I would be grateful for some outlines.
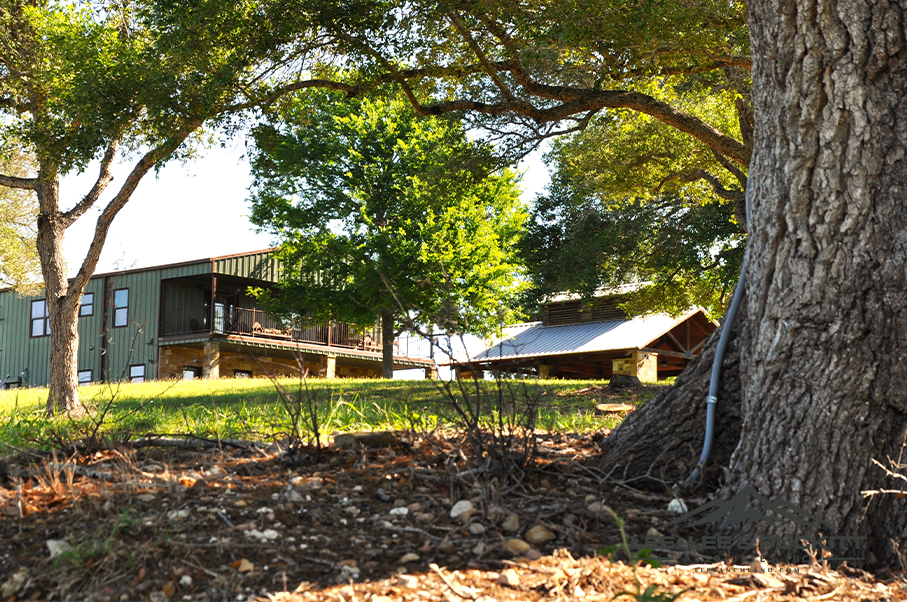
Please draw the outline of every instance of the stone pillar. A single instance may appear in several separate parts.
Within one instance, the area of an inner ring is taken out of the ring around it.
[[[428,367],[424,369],[425,375],[425,379],[430,380],[438,380],[438,372],[436,367],[433,366],[429,368]]]
[[[203,373],[202,375],[204,379],[219,379],[219,342],[207,341],[204,343],[203,360]]]
[[[336,356],[330,355],[325,356],[326,364],[325,378],[330,379],[336,378]]]
[[[614,359],[612,365],[614,374],[622,374],[637,377],[640,381],[651,382],[657,381],[657,365],[658,355],[653,353],[643,352],[635,349],[628,358]]]
[[[541,364],[539,367],[539,379],[547,379],[551,378],[551,375],[553,366],[545,364]]]

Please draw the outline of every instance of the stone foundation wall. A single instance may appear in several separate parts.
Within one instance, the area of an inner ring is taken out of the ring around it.
[[[283,376],[299,376],[299,368],[295,359],[277,358],[261,355],[257,356],[258,364],[245,354],[220,351],[219,377],[224,378],[232,378],[237,370],[251,373],[252,377],[267,377],[265,370],[272,375]],[[203,369],[205,360],[203,350],[197,348],[170,346],[161,348],[158,379],[181,379],[184,367]],[[379,378],[383,375],[381,368],[372,368],[342,365],[339,358],[336,368],[336,376],[348,378]],[[328,359],[322,355],[317,362],[307,361],[304,366],[312,377],[325,377]]]

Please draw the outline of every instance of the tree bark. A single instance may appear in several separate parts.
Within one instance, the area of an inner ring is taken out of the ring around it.
[[[394,332],[394,317],[391,311],[386,311],[381,313],[382,341],[382,372],[383,378],[392,379],[394,370],[393,371],[394,361],[393,354]]]
[[[866,538],[833,554],[896,564],[896,545],[907,537],[907,500],[881,495],[865,503],[861,491],[896,488],[896,483],[871,461],[901,460],[907,429],[907,305],[903,301],[907,283],[907,118],[907,53],[904,46],[906,6],[845,0],[815,4],[797,0],[750,3],[754,66],[755,148],[749,176],[750,224],[747,294],[719,395],[719,429],[713,459],[729,468],[719,496],[726,500],[750,486],[770,499],[780,498],[836,526],[831,534]],[[605,445],[604,466],[620,475],[679,480],[696,461],[699,454],[712,341],[670,390],[627,419]],[[804,535],[804,527],[787,519],[769,523],[748,521],[723,528],[741,533],[786,537]]]
[[[70,289],[63,252],[63,241],[66,228],[65,220],[59,209],[59,181],[56,174],[42,170],[36,189],[39,205],[37,248],[42,267],[50,329],[50,368],[49,391],[46,407],[47,414],[52,415],[56,412],[78,413],[81,408],[79,401],[77,372],[78,368],[77,360],[78,354],[77,314],[83,286],[78,291]]]

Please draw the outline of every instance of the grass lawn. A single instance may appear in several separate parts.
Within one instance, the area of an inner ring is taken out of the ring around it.
[[[290,416],[272,382],[266,379],[225,379],[213,381],[155,381],[136,384],[129,383],[89,385],[81,389],[82,401],[89,410],[89,417],[95,417],[110,405],[99,431],[109,438],[138,437],[148,433],[171,435],[191,435],[208,438],[269,440],[284,438],[290,431]],[[322,436],[338,431],[398,429],[426,430],[453,425],[456,415],[435,381],[313,379],[308,381],[309,394],[316,401]],[[597,415],[594,411],[596,403],[642,403],[653,397],[666,383],[617,394],[598,390],[607,381],[503,381],[505,396],[522,404],[528,396],[540,395],[538,428],[549,431],[586,431],[612,428],[620,419],[618,415]],[[42,415],[47,396],[46,387],[20,390],[0,391],[0,441],[16,447],[46,447],[56,439],[78,439],[95,428],[89,420],[47,419]],[[291,394],[298,394],[301,386],[297,378],[278,381]],[[474,391],[472,381],[462,381],[467,390]],[[495,383],[486,381],[481,384],[490,392]],[[10,447],[0,445],[0,454],[10,453]]]

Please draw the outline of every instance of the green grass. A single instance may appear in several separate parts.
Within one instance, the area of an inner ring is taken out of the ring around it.
[[[161,381],[87,386],[80,389],[82,401],[90,409],[89,418],[74,421],[64,417],[49,419],[42,414],[48,394],[46,388],[0,391],[0,441],[16,447],[48,447],[56,440],[80,439],[95,429],[90,419],[114,400],[99,430],[105,437],[113,439],[147,434],[188,434],[206,438],[270,440],[284,438],[289,431],[290,418],[272,383],[266,379],[224,379],[213,381]],[[452,424],[455,416],[434,382],[426,381],[360,380],[331,380],[311,379],[307,385],[317,400],[322,436],[337,431],[404,429],[427,430]],[[539,428],[550,431],[587,431],[613,427],[618,419],[594,415],[595,404],[603,401],[617,403],[648,400],[657,393],[652,388],[615,397],[577,395],[570,392],[602,384],[606,381],[546,381],[513,381],[517,392],[524,382],[532,387],[540,385],[545,392],[539,412]],[[284,379],[279,383],[293,394],[299,391],[299,379]],[[0,455],[11,451],[7,446],[0,446]]]

